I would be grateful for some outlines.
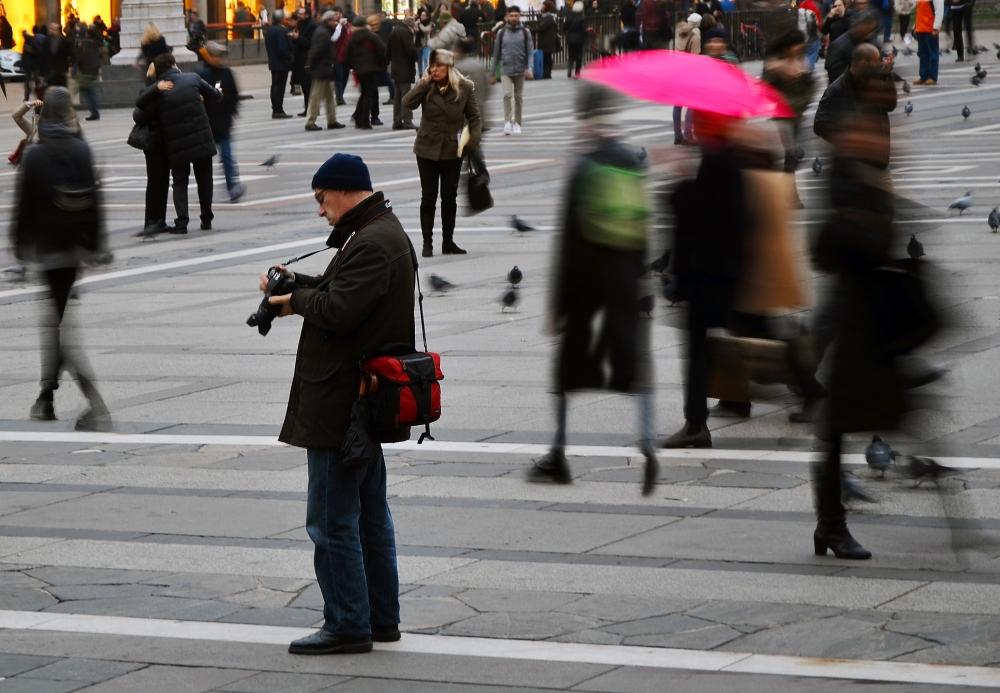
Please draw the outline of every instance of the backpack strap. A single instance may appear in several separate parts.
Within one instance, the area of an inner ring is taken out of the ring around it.
[[[426,352],[428,351],[425,322],[423,307],[423,296],[420,285],[418,269],[419,265],[417,259],[415,249],[408,235],[404,234],[409,246],[412,264],[415,276],[418,295],[418,301],[424,350]],[[418,445],[422,443],[425,439],[434,440],[433,436],[431,435],[429,423],[425,423],[425,431],[418,437]]]

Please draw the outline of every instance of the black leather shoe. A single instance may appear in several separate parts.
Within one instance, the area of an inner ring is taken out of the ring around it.
[[[401,640],[401,634],[398,629],[398,625],[394,625],[390,626],[382,626],[380,627],[372,626],[372,632],[371,639],[375,642],[395,642]]]
[[[373,130],[372,125],[355,125],[355,129],[364,130]]]
[[[213,229],[212,228],[212,226],[211,222],[202,222],[200,226],[200,229],[205,231]]]
[[[458,246],[452,241],[447,242],[443,243],[442,250],[442,254],[455,254],[462,255],[467,254],[467,251],[463,249]]]
[[[433,257],[433,246],[429,243],[425,243],[423,246],[422,257]]]
[[[818,526],[814,533],[814,548],[816,556],[825,556],[829,548],[837,558],[857,560],[864,560],[872,558],[872,553],[855,540],[844,524],[841,528],[830,530]]]
[[[335,635],[321,629],[311,635],[292,642],[287,650],[291,654],[314,655],[337,654],[353,654],[370,652],[373,648],[372,639],[369,635],[350,637],[344,637]]]
[[[330,130],[341,129],[346,128],[346,125],[338,122],[335,122],[335,123],[327,125],[327,129]]]
[[[344,106],[347,105],[345,100],[341,99],[339,99],[336,101],[336,105],[340,106]]]
[[[160,220],[161,221],[154,222],[148,225],[134,235],[136,237],[145,238],[152,237],[161,233],[167,232],[169,228],[164,221]]]
[[[307,131],[321,131],[323,127],[313,124],[307,124],[304,129]]]
[[[272,113],[272,119],[285,119],[294,117],[289,114],[283,113],[284,112],[280,113],[274,112],[276,113]]]
[[[180,235],[186,235],[188,232],[186,227],[179,227],[173,226],[175,227],[170,227],[166,230],[169,234]]]
[[[383,121],[380,120],[380,119],[374,118],[371,121],[371,125],[376,126],[380,126],[384,125]]]
[[[305,117],[307,114],[306,110],[302,112],[297,114],[298,117]]]
[[[572,477],[562,449],[554,447],[549,453],[535,461],[533,467],[527,472],[527,480],[531,482],[551,482],[563,484],[572,483]]]
[[[38,399],[31,407],[29,416],[33,419],[44,421],[52,421],[56,420],[54,409],[53,400],[48,400]]]

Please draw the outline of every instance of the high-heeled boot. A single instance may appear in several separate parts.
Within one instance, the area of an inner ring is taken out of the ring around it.
[[[817,556],[826,555],[828,549],[832,551],[837,558],[859,560],[864,560],[872,558],[872,553],[860,544],[850,533],[846,525],[846,521],[830,525],[820,522],[814,533],[814,549]]]

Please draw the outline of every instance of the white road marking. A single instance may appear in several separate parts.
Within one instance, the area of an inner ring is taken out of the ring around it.
[[[120,433],[37,431],[0,431],[0,442],[110,444],[189,445],[205,445],[284,447],[283,443],[270,436],[190,434],[132,434]],[[677,449],[657,451],[661,457],[707,460],[752,460],[808,463],[821,457],[822,452],[755,449]],[[386,451],[423,451],[481,453],[504,455],[542,455],[549,451],[549,446],[540,444],[428,441],[420,444],[413,440],[399,443],[382,445]],[[590,446],[570,445],[564,450],[568,457],[630,457],[643,455],[639,448],[624,446]],[[947,466],[964,469],[1000,469],[1000,458],[974,457],[934,457],[938,462]],[[865,464],[864,454],[844,454],[841,461],[846,464]]]
[[[646,647],[547,642],[507,639],[429,635],[406,633],[398,643],[376,644],[377,649],[392,652],[430,655],[653,668],[657,669],[806,677],[818,679],[842,679],[901,683],[1000,688],[1000,668],[772,655]],[[311,634],[314,629],[259,625],[24,611],[0,611],[0,629],[158,638],[270,645],[283,648],[291,641]],[[364,658],[358,658],[359,675],[364,675]]]

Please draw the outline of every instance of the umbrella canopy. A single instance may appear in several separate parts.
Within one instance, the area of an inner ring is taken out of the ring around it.
[[[765,117],[790,118],[796,116],[779,92],[769,85],[748,75],[740,68],[715,58],[670,50],[649,50],[606,58],[590,64],[584,69],[581,78],[607,86],[637,98],[663,104],[686,107],[736,117]]]

